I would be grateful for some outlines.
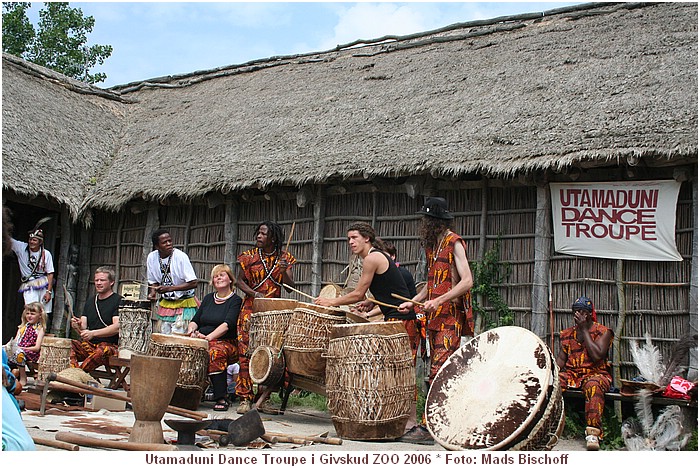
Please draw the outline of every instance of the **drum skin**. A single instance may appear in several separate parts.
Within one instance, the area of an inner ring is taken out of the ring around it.
[[[450,356],[436,375],[426,398],[426,417],[428,429],[435,439],[444,447],[453,450],[504,450],[518,444],[529,435],[548,403],[555,377],[553,371],[556,367],[549,350],[539,337],[528,330],[520,327],[500,327],[483,333],[473,338]]]

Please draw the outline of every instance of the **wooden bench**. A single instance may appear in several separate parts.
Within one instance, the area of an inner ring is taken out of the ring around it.
[[[89,373],[97,379],[104,379],[109,380],[107,387],[115,390],[121,388],[128,392],[129,390],[129,384],[126,380],[130,370],[130,359],[120,358],[116,356],[110,356],[107,365],[104,365],[105,370],[96,369]]]
[[[697,400],[686,400],[670,398],[658,396],[654,396],[652,399],[652,406],[661,407],[665,406],[676,405],[682,408],[693,408],[697,409]],[[638,397],[635,396],[623,395],[619,393],[611,393],[609,392],[605,394],[605,401],[608,402],[619,401],[626,405],[633,405],[638,401]],[[583,400],[584,396],[582,390],[566,389],[562,394],[564,399],[578,399]]]

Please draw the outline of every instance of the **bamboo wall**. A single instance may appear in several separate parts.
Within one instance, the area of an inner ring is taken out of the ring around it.
[[[544,238],[552,247],[541,254],[551,273],[551,310],[534,310],[533,287],[536,258],[536,213],[538,209],[537,187],[499,181],[456,181],[452,183],[433,183],[430,195],[445,197],[455,216],[455,231],[465,237],[469,261],[479,261],[486,251],[500,241],[500,260],[510,265],[513,273],[497,288],[515,315],[515,325],[531,329],[539,327],[534,321],[535,312],[546,318],[545,330],[539,334],[558,351],[558,331],[572,325],[570,305],[580,295],[588,295],[595,302],[599,321],[620,335],[621,343],[615,343],[620,376],[625,379],[637,374],[629,354],[629,339],[640,339],[649,331],[665,357],[681,333],[688,330],[693,226],[692,185],[683,183],[677,210],[677,245],[684,262],[638,262],[567,256],[554,253],[550,234]],[[213,265],[227,261],[238,274],[234,259],[238,254],[254,245],[254,231],[259,222],[268,219],[281,224],[287,237],[295,222],[290,251],[298,259],[293,271],[298,290],[315,296],[326,283],[342,284],[346,278],[350,253],[345,230],[352,221],[370,222],[382,238],[396,245],[400,262],[419,280],[424,279],[425,257],[418,240],[422,195],[411,199],[399,184],[364,184],[350,190],[331,187],[314,187],[315,200],[298,207],[296,191],[241,196],[231,195],[216,202],[201,200],[185,205],[167,205],[135,214],[127,207],[121,213],[97,213],[92,231],[91,269],[101,265],[112,265],[118,272],[119,283],[145,280],[145,256],[151,249],[150,236],[151,226],[169,228],[177,247],[188,253],[200,281],[197,293],[200,298],[210,291],[209,274]],[[304,301],[304,297],[289,292],[289,297]],[[626,313],[624,328],[617,320]]]

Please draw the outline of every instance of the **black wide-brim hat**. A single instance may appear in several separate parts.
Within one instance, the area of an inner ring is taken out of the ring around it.
[[[454,216],[450,213],[448,209],[446,199],[439,197],[428,197],[425,201],[423,207],[417,213],[436,218],[441,219],[449,220],[454,219]]]

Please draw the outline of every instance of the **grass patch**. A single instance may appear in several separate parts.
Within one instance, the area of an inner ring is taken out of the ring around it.
[[[321,411],[326,411],[328,410],[326,397],[308,391],[300,390],[302,391],[292,393],[289,397],[287,404],[287,408],[309,408]],[[281,405],[282,401],[280,394],[274,392],[271,396],[271,402],[277,405]]]

